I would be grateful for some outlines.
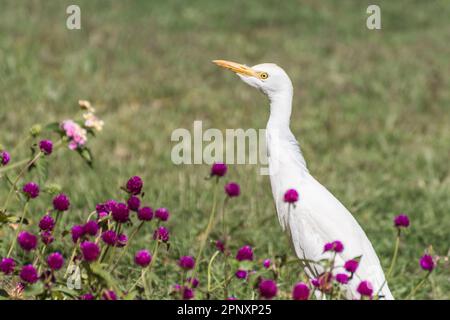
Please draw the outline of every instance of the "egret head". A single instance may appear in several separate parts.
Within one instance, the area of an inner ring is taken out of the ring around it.
[[[266,94],[270,99],[278,94],[292,94],[292,83],[289,77],[283,69],[277,65],[272,63],[265,63],[256,65],[252,67],[249,67],[245,65],[234,62],[223,60],[214,60],[213,62],[219,66],[230,70],[236,73],[244,82],[253,87],[257,88]]]

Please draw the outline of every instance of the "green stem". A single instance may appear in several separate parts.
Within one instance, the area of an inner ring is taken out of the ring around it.
[[[190,284],[192,287],[192,282],[196,275],[197,270],[200,263],[200,260],[207,240],[213,224],[216,207],[217,192],[218,188],[217,187],[219,181],[217,177],[215,188],[214,186],[213,204],[210,215],[208,224],[206,229],[203,235],[203,238],[201,243],[199,249],[196,259],[196,263],[191,277],[191,284]]]
[[[220,252],[221,251],[216,251],[214,255],[211,258],[208,264],[207,275],[207,289],[208,293],[211,292],[211,274],[212,264],[214,260]]]
[[[408,300],[414,296],[417,291],[427,280],[431,273],[431,271],[429,271],[426,275],[413,289],[404,300]]]
[[[111,267],[111,272],[115,272],[114,271],[118,265],[119,262],[125,253],[128,248],[131,241],[139,231],[142,227],[144,223],[144,221],[142,221],[135,229],[131,234],[125,246],[119,255],[114,264],[112,268]]]
[[[7,257],[9,258],[14,248],[18,236],[24,221],[28,207],[29,201],[27,200],[24,206],[21,218],[14,238],[12,239],[10,247],[8,251]]]
[[[401,231],[399,228],[398,231],[395,246],[393,256],[391,262],[391,264],[389,268],[384,281],[378,290],[375,296],[378,297],[381,291],[386,284],[388,280],[389,280],[394,268],[398,255],[399,248],[401,235]]]

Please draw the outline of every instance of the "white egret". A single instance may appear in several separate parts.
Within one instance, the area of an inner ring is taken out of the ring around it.
[[[279,221],[283,229],[289,233],[297,256],[304,262],[305,271],[311,278],[319,275],[325,271],[320,265],[304,261],[318,261],[330,253],[324,253],[324,244],[337,240],[341,241],[344,245],[344,251],[336,255],[336,266],[343,266],[346,260],[361,256],[360,263],[354,277],[350,282],[346,294],[347,298],[353,299],[361,297],[356,289],[360,281],[367,280],[373,285],[373,293],[379,292],[380,298],[394,299],[385,281],[385,277],[379,260],[371,243],[365,233],[349,211],[323,186],[310,174],[298,143],[290,129],[290,122],[293,94],[292,82],[284,70],[275,64],[269,63],[259,64],[252,67],[230,61],[220,60],[213,60],[218,66],[229,69],[237,74],[242,81],[266,94],[270,102],[270,115],[267,125],[266,138],[271,186]],[[299,200],[294,207],[284,202],[284,193],[290,189],[295,189],[299,195]],[[338,267],[333,273],[344,270]]]

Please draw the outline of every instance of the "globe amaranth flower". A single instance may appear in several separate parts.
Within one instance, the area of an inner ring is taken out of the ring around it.
[[[38,281],[38,275],[37,271],[33,265],[29,264],[22,267],[22,268],[19,275],[22,281],[32,284]]]
[[[319,279],[315,278],[313,279],[311,279],[311,284],[316,288],[320,288],[320,283]]]
[[[305,283],[299,282],[293,287],[292,295],[292,299],[295,300],[308,300],[309,298],[310,290],[308,286]]]
[[[129,209],[127,205],[123,203],[117,203],[112,209],[112,216],[115,221],[121,223],[127,222],[129,219]]]
[[[72,120],[65,120],[60,124],[61,129],[65,131],[66,136],[69,137],[69,149],[74,150],[81,147],[85,145],[87,141],[87,133],[86,129],[83,128]]]
[[[135,263],[140,266],[143,267],[145,267],[149,265],[152,259],[152,257],[149,251],[144,249],[139,251],[135,254]]]
[[[241,279],[246,279],[248,274],[248,272],[244,270],[240,269],[235,272],[235,274],[236,278]]]
[[[193,288],[197,288],[199,284],[199,280],[197,278],[193,278],[189,277],[186,279],[186,283],[191,284],[192,289]]]
[[[39,228],[44,231],[52,231],[54,227],[55,223],[54,219],[49,215],[45,215],[40,219],[39,224]]]
[[[103,232],[101,236],[102,240],[107,244],[112,246],[116,245],[117,240],[118,238],[116,232],[112,230],[107,230]]]
[[[80,246],[83,256],[84,260],[91,262],[97,260],[100,254],[100,249],[99,247],[95,242],[83,241]]]
[[[166,228],[162,226],[161,226],[157,228],[154,233],[153,238],[155,240],[157,239],[163,242],[167,242],[169,239],[169,230]]]
[[[225,175],[227,171],[227,165],[223,163],[217,162],[219,163],[214,163],[211,168],[211,176],[214,176],[221,177]]]
[[[50,140],[41,140],[39,143],[39,147],[41,151],[42,152],[46,155],[50,155],[52,153],[53,149],[53,142]]]
[[[53,198],[53,206],[56,211],[63,212],[68,210],[70,206],[70,200],[67,195],[66,195],[62,193]]]
[[[434,268],[435,267],[435,263],[431,255],[425,254],[420,259],[419,263],[421,268],[426,271],[430,271],[431,272]]]
[[[104,203],[100,203],[96,205],[96,210],[98,214],[102,213],[103,212],[109,213],[113,210],[112,209],[117,203],[115,200],[111,199],[109,200],[108,200]]]
[[[357,288],[357,292],[361,295],[364,296],[371,297],[373,293],[373,288],[372,284],[368,281],[361,281],[358,286]]]
[[[6,151],[0,151],[0,164],[4,166],[8,164],[10,161],[10,154]]]
[[[71,229],[71,236],[74,243],[76,243],[83,235],[84,237],[84,226],[80,225],[74,225]]]
[[[264,279],[266,280],[261,280],[258,287],[259,289],[260,296],[267,299],[271,299],[277,295],[277,291],[278,291],[277,285],[275,281],[268,279]]]
[[[137,195],[140,194],[143,186],[143,182],[141,178],[138,176],[133,176],[128,180],[126,185],[126,189],[129,193],[133,195]]]
[[[225,250],[225,244],[220,240],[216,240],[215,245],[216,249],[221,252],[224,252]]]
[[[236,260],[240,261],[249,260],[253,260],[253,252],[252,248],[248,245],[246,245],[244,246],[238,250],[236,257]]]
[[[11,258],[3,258],[0,262],[0,271],[4,273],[6,275],[13,273],[16,265],[14,260]]]
[[[224,188],[226,193],[229,197],[236,197],[240,195],[240,188],[239,184],[233,182],[229,182],[231,183],[226,184]]]
[[[359,262],[357,260],[353,259],[349,260],[347,260],[344,265],[345,270],[351,273],[354,273],[357,269],[359,265]]]
[[[47,258],[47,263],[50,269],[54,270],[58,270],[61,269],[64,263],[64,259],[62,255],[58,252],[53,252],[55,253],[51,253]]]
[[[182,256],[179,260],[178,265],[182,268],[186,270],[189,270],[194,268],[195,264],[195,259],[191,256]]]
[[[37,184],[33,182],[28,182],[28,183],[24,185],[22,190],[25,195],[26,195],[28,199],[33,199],[39,196],[40,189],[38,185],[39,184]]]
[[[153,211],[151,207],[143,207],[139,209],[137,215],[138,219],[142,221],[148,221],[152,220],[153,216]]]
[[[183,293],[182,291],[183,299],[185,300],[189,300],[194,298],[194,291],[190,288],[186,286],[183,286]]]
[[[337,253],[341,253],[344,249],[344,247],[341,241],[337,240],[332,242],[324,244],[324,252],[331,251],[333,251]]]
[[[294,189],[290,189],[286,191],[284,195],[284,202],[292,204],[297,202],[299,198],[299,196],[298,192]]]
[[[95,296],[94,295],[90,293],[85,293],[87,294],[84,294],[80,296],[80,300],[95,300]]]
[[[18,235],[17,240],[21,248],[26,251],[30,251],[35,249],[37,245],[37,237],[34,235],[26,231],[21,231]]]
[[[410,223],[409,217],[408,216],[404,214],[400,214],[394,218],[394,223],[395,227],[400,228],[405,228],[409,227]]]
[[[231,297],[227,297],[226,300],[238,300],[238,298],[234,296],[229,296]]]
[[[46,245],[47,245],[51,244],[54,240],[54,238],[51,232],[49,231],[42,231],[40,235],[41,235],[41,241]]]
[[[265,259],[263,262],[263,267],[267,269],[270,268],[271,264],[271,260],[269,259]]]
[[[115,292],[111,290],[105,290],[102,295],[102,299],[105,300],[117,300],[117,296]]]
[[[170,214],[167,208],[158,208],[155,212],[155,217],[159,219],[161,221],[167,221],[169,218]]]
[[[128,239],[127,235],[126,235],[122,233],[118,235],[116,245],[118,247],[123,247],[127,244],[128,240]]]
[[[99,230],[99,226],[97,222],[92,220],[91,220],[86,223],[85,224],[83,227],[84,234],[87,234],[92,236],[96,236]]]
[[[130,210],[137,212],[139,210],[141,203],[139,197],[132,195],[132,197],[131,195],[127,201],[127,204]]]
[[[335,278],[336,278],[336,281],[342,284],[347,284],[349,281],[349,277],[348,275],[343,273],[338,273],[340,274],[337,274]]]

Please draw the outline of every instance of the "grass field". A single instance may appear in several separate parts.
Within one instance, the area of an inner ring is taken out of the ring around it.
[[[177,128],[192,128],[193,120],[202,120],[204,128],[264,128],[268,117],[267,101],[264,96],[244,85],[229,73],[218,69],[209,61],[220,58],[237,61],[251,65],[263,62],[275,62],[287,70],[294,84],[295,92],[292,130],[299,140],[311,173],[346,205],[368,234],[385,268],[389,265],[395,234],[392,224],[393,215],[404,212],[410,216],[412,224],[401,250],[394,281],[390,285],[395,297],[405,297],[421,275],[418,259],[430,244],[439,256],[448,256],[450,240],[450,59],[450,4],[446,1],[377,1],[382,11],[382,30],[372,32],[366,28],[366,9],[371,1],[168,1],[76,1],[81,8],[82,30],[66,30],[66,7],[74,1],[46,1],[0,0],[0,144],[11,150],[32,125],[69,118],[76,112],[78,99],[89,99],[106,123],[104,131],[90,144],[96,160],[93,171],[69,151],[54,156],[50,174],[51,181],[61,184],[72,200],[73,208],[66,222],[85,218],[98,202],[117,196],[119,187],[130,175],[141,175],[145,182],[146,201],[153,207],[166,206],[173,213],[169,226],[174,235],[170,255],[195,254],[198,235],[205,227],[211,202],[211,183],[205,182],[208,166],[174,166],[171,161],[171,132]],[[247,243],[255,247],[256,256],[261,259],[281,254],[294,258],[294,253],[276,218],[268,178],[258,175],[258,166],[231,166],[228,178],[241,184],[242,194],[227,212],[228,223],[234,230],[232,243],[236,248]],[[449,266],[442,263],[416,298],[450,299]],[[176,276],[176,265],[172,269],[158,270],[156,282],[172,284]],[[138,270],[131,264],[122,267],[123,281],[136,277]],[[150,241],[151,233],[141,232],[138,249]],[[1,256],[6,250],[10,236],[1,234]],[[15,159],[23,158],[29,150],[23,148],[12,154]],[[35,220],[46,208],[35,207]],[[8,190],[0,184],[0,199]],[[292,282],[296,279],[296,268],[292,267]]]

